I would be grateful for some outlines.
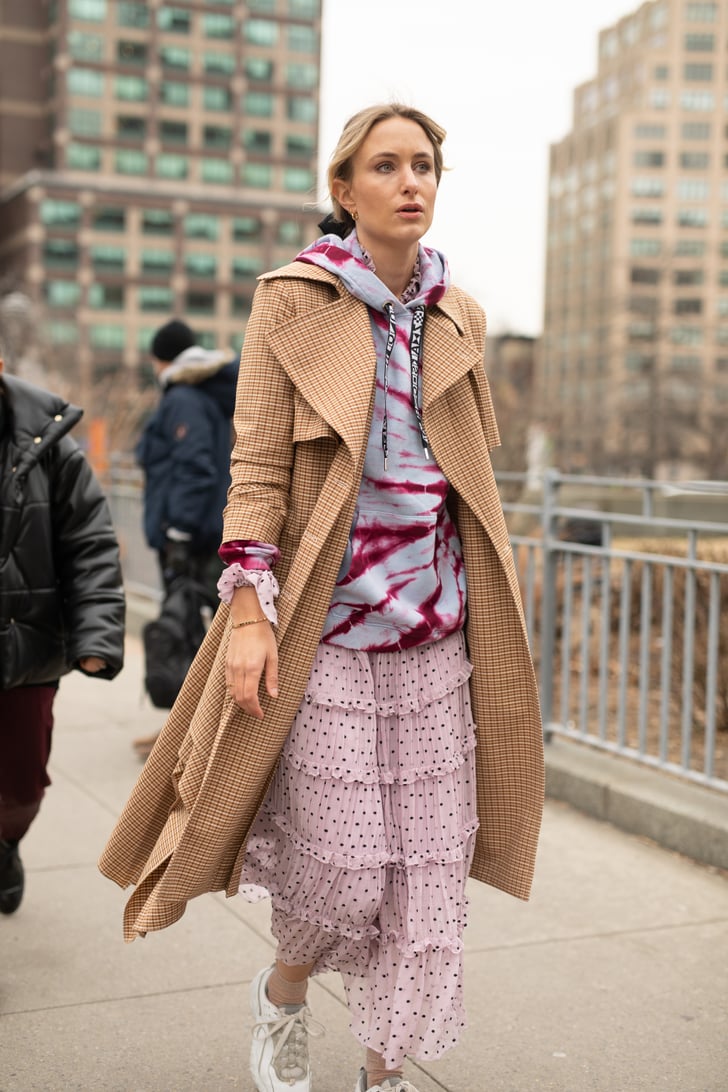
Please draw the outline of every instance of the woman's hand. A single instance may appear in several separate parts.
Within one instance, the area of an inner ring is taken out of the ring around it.
[[[84,657],[79,660],[79,665],[82,670],[88,673],[93,674],[97,673],[103,670],[108,666],[105,660],[96,656],[90,656],[88,657]]]
[[[278,650],[272,626],[266,619],[251,625],[243,625],[231,630],[225,666],[226,691],[246,713],[259,719],[264,716],[259,700],[258,693],[261,677],[264,673],[267,693],[274,699],[278,694]],[[251,587],[236,588],[231,605],[231,614],[234,621],[244,621],[248,618],[258,618],[261,613],[255,589]]]

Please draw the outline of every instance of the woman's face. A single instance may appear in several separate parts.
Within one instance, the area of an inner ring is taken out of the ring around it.
[[[366,249],[400,244],[404,247],[412,246],[425,234],[432,222],[437,191],[437,185],[432,144],[422,127],[410,119],[395,117],[376,123],[354,157],[350,182],[335,180],[334,195],[346,210],[357,215],[356,227],[359,240]]]

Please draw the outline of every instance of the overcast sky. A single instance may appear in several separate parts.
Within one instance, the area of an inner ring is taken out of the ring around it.
[[[332,0],[324,0],[321,141],[321,176],[345,120],[362,106],[395,98],[424,109],[449,131],[444,154],[451,171],[442,177],[434,224],[424,241],[447,254],[454,279],[486,307],[491,333],[510,332],[534,335],[541,333],[548,146],[565,135],[571,127],[572,92],[577,85],[597,73],[597,33],[640,6],[629,0]]]

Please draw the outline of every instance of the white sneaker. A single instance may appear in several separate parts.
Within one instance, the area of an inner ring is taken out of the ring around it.
[[[257,1092],[310,1092],[311,1075],[308,1051],[308,1035],[317,1037],[324,1034],[324,1028],[313,1019],[307,1005],[276,1007],[267,997],[267,983],[273,969],[272,965],[260,971],[251,984],[250,995],[254,1023],[251,1050],[250,1069]]]
[[[361,1068],[356,1086],[353,1092],[417,1092],[415,1086],[403,1078],[387,1078],[383,1084],[379,1084],[368,1089],[367,1082],[366,1070]]]

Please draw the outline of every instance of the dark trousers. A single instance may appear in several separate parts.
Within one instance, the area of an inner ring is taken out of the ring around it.
[[[16,842],[23,837],[37,814],[46,788],[51,783],[46,769],[50,754],[53,723],[53,703],[58,688],[54,683],[50,685],[21,687],[0,691],[0,839]]]

